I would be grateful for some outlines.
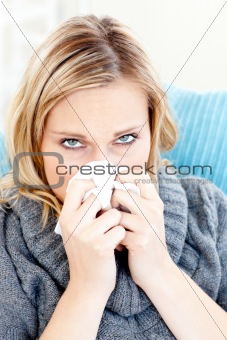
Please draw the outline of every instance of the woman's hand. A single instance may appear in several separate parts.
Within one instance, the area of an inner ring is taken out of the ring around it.
[[[69,187],[59,219],[62,230],[62,235],[65,248],[69,262],[70,274],[70,282],[78,286],[83,290],[97,294],[99,293],[103,295],[109,296],[115,286],[116,280],[116,267],[114,250],[125,236],[125,229],[119,225],[121,214],[117,209],[111,209],[100,216],[96,217],[97,213],[101,208],[101,203],[93,193],[81,204],[83,198],[86,192],[96,187],[92,180],[82,179],[74,179]]]
[[[121,219],[119,224],[126,229],[126,233],[125,238],[119,243],[128,249],[128,262],[131,275],[135,283],[145,290],[148,283],[150,284],[153,277],[158,275],[169,268],[169,265],[173,263],[167,249],[164,224],[164,205],[150,179],[149,175],[135,175],[129,174],[127,175],[118,175],[116,179],[121,183],[128,182],[135,183],[140,189],[141,196],[138,195],[131,191],[116,189],[113,193],[111,200],[111,207],[119,209],[120,205],[127,208],[130,212],[121,211]],[[146,184],[142,183],[142,179],[147,179]]]

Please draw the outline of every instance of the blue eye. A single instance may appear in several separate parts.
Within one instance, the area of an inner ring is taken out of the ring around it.
[[[69,149],[77,149],[81,147],[82,146],[78,146],[78,143],[81,143],[76,139],[63,139],[61,142],[61,144],[64,148]]]
[[[132,144],[134,141],[135,143],[135,141],[137,137],[135,134],[128,134],[126,135],[125,135],[119,138],[119,139],[123,139],[123,143],[116,143],[118,144],[125,145]],[[128,140],[129,136],[133,137],[133,139],[129,141]]]
[[[65,138],[66,139],[62,139],[60,143],[62,147],[68,150],[78,150],[83,148],[82,144],[76,139],[70,138],[69,139]],[[123,141],[119,143],[115,143],[122,146],[124,146],[129,145],[135,142],[136,139],[138,138],[136,134],[129,134],[122,136],[118,138],[118,140],[122,140],[123,138]],[[129,141],[128,142],[129,137],[133,137],[133,139]]]

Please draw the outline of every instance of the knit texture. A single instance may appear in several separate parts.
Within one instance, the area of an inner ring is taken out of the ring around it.
[[[54,214],[50,214],[47,228],[41,232],[41,225],[42,203],[22,197],[15,206],[5,212],[0,209],[0,339],[9,340],[39,339],[49,321],[60,298],[67,286],[69,278],[69,268],[67,258],[63,244],[62,237],[54,232],[57,220]],[[223,192],[213,184],[203,184],[198,177],[189,177],[180,181],[174,176],[167,176],[163,167],[158,173],[159,183],[159,194],[164,204],[164,216],[167,246],[171,257],[178,267],[189,275],[201,288],[227,312],[227,199]],[[127,249],[122,252],[115,252],[117,271],[117,279],[115,288],[109,298],[100,323],[96,340],[115,340],[176,339],[164,322],[158,311],[141,288],[134,283],[130,274],[127,259]]]

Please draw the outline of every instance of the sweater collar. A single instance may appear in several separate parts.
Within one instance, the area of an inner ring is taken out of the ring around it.
[[[67,286],[69,279],[69,269],[67,257],[62,241],[62,237],[54,232],[57,221],[57,219],[53,212],[49,216],[47,225],[45,229],[41,231],[42,203],[29,199],[25,197],[21,197],[20,204],[16,204],[13,209],[20,219],[22,233],[28,248],[41,267],[46,270],[58,286],[62,293]],[[172,259],[177,264],[180,258],[186,237],[187,227],[187,219],[188,209],[186,193],[185,192],[176,176],[170,176],[165,173],[165,168],[161,167],[158,172],[159,190],[159,195],[164,203],[164,217],[167,247]],[[116,264],[117,268],[117,276],[116,285],[107,302],[106,308],[123,316],[130,316],[141,312],[148,307],[151,306],[151,302],[141,288],[135,284],[131,277],[128,266],[127,255],[127,249],[121,252],[115,251]]]

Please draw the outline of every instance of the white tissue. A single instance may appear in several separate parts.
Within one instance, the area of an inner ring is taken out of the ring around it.
[[[83,174],[79,171],[70,179],[67,187],[66,192],[67,192],[71,183],[75,178],[80,179],[92,179],[97,187],[88,191],[83,198],[82,202],[86,200],[90,195],[92,193],[94,193],[100,201],[102,208],[103,209],[107,208],[110,204],[111,197],[112,195],[113,189],[131,190],[136,194],[140,195],[140,191],[139,187],[132,183],[125,183],[123,184],[115,180],[115,176],[116,178],[117,171],[116,167],[111,167],[110,172],[116,172],[115,174],[109,174],[107,166],[109,164],[115,166],[104,159],[100,161],[93,161],[86,164],[86,166],[90,166],[92,169],[96,166],[100,165],[104,167],[106,173],[102,174],[95,174],[91,169],[92,173],[90,174]],[[60,223],[58,222],[56,226],[54,231],[62,236]],[[100,189],[102,191],[99,193]],[[122,174],[122,167],[121,172]]]

